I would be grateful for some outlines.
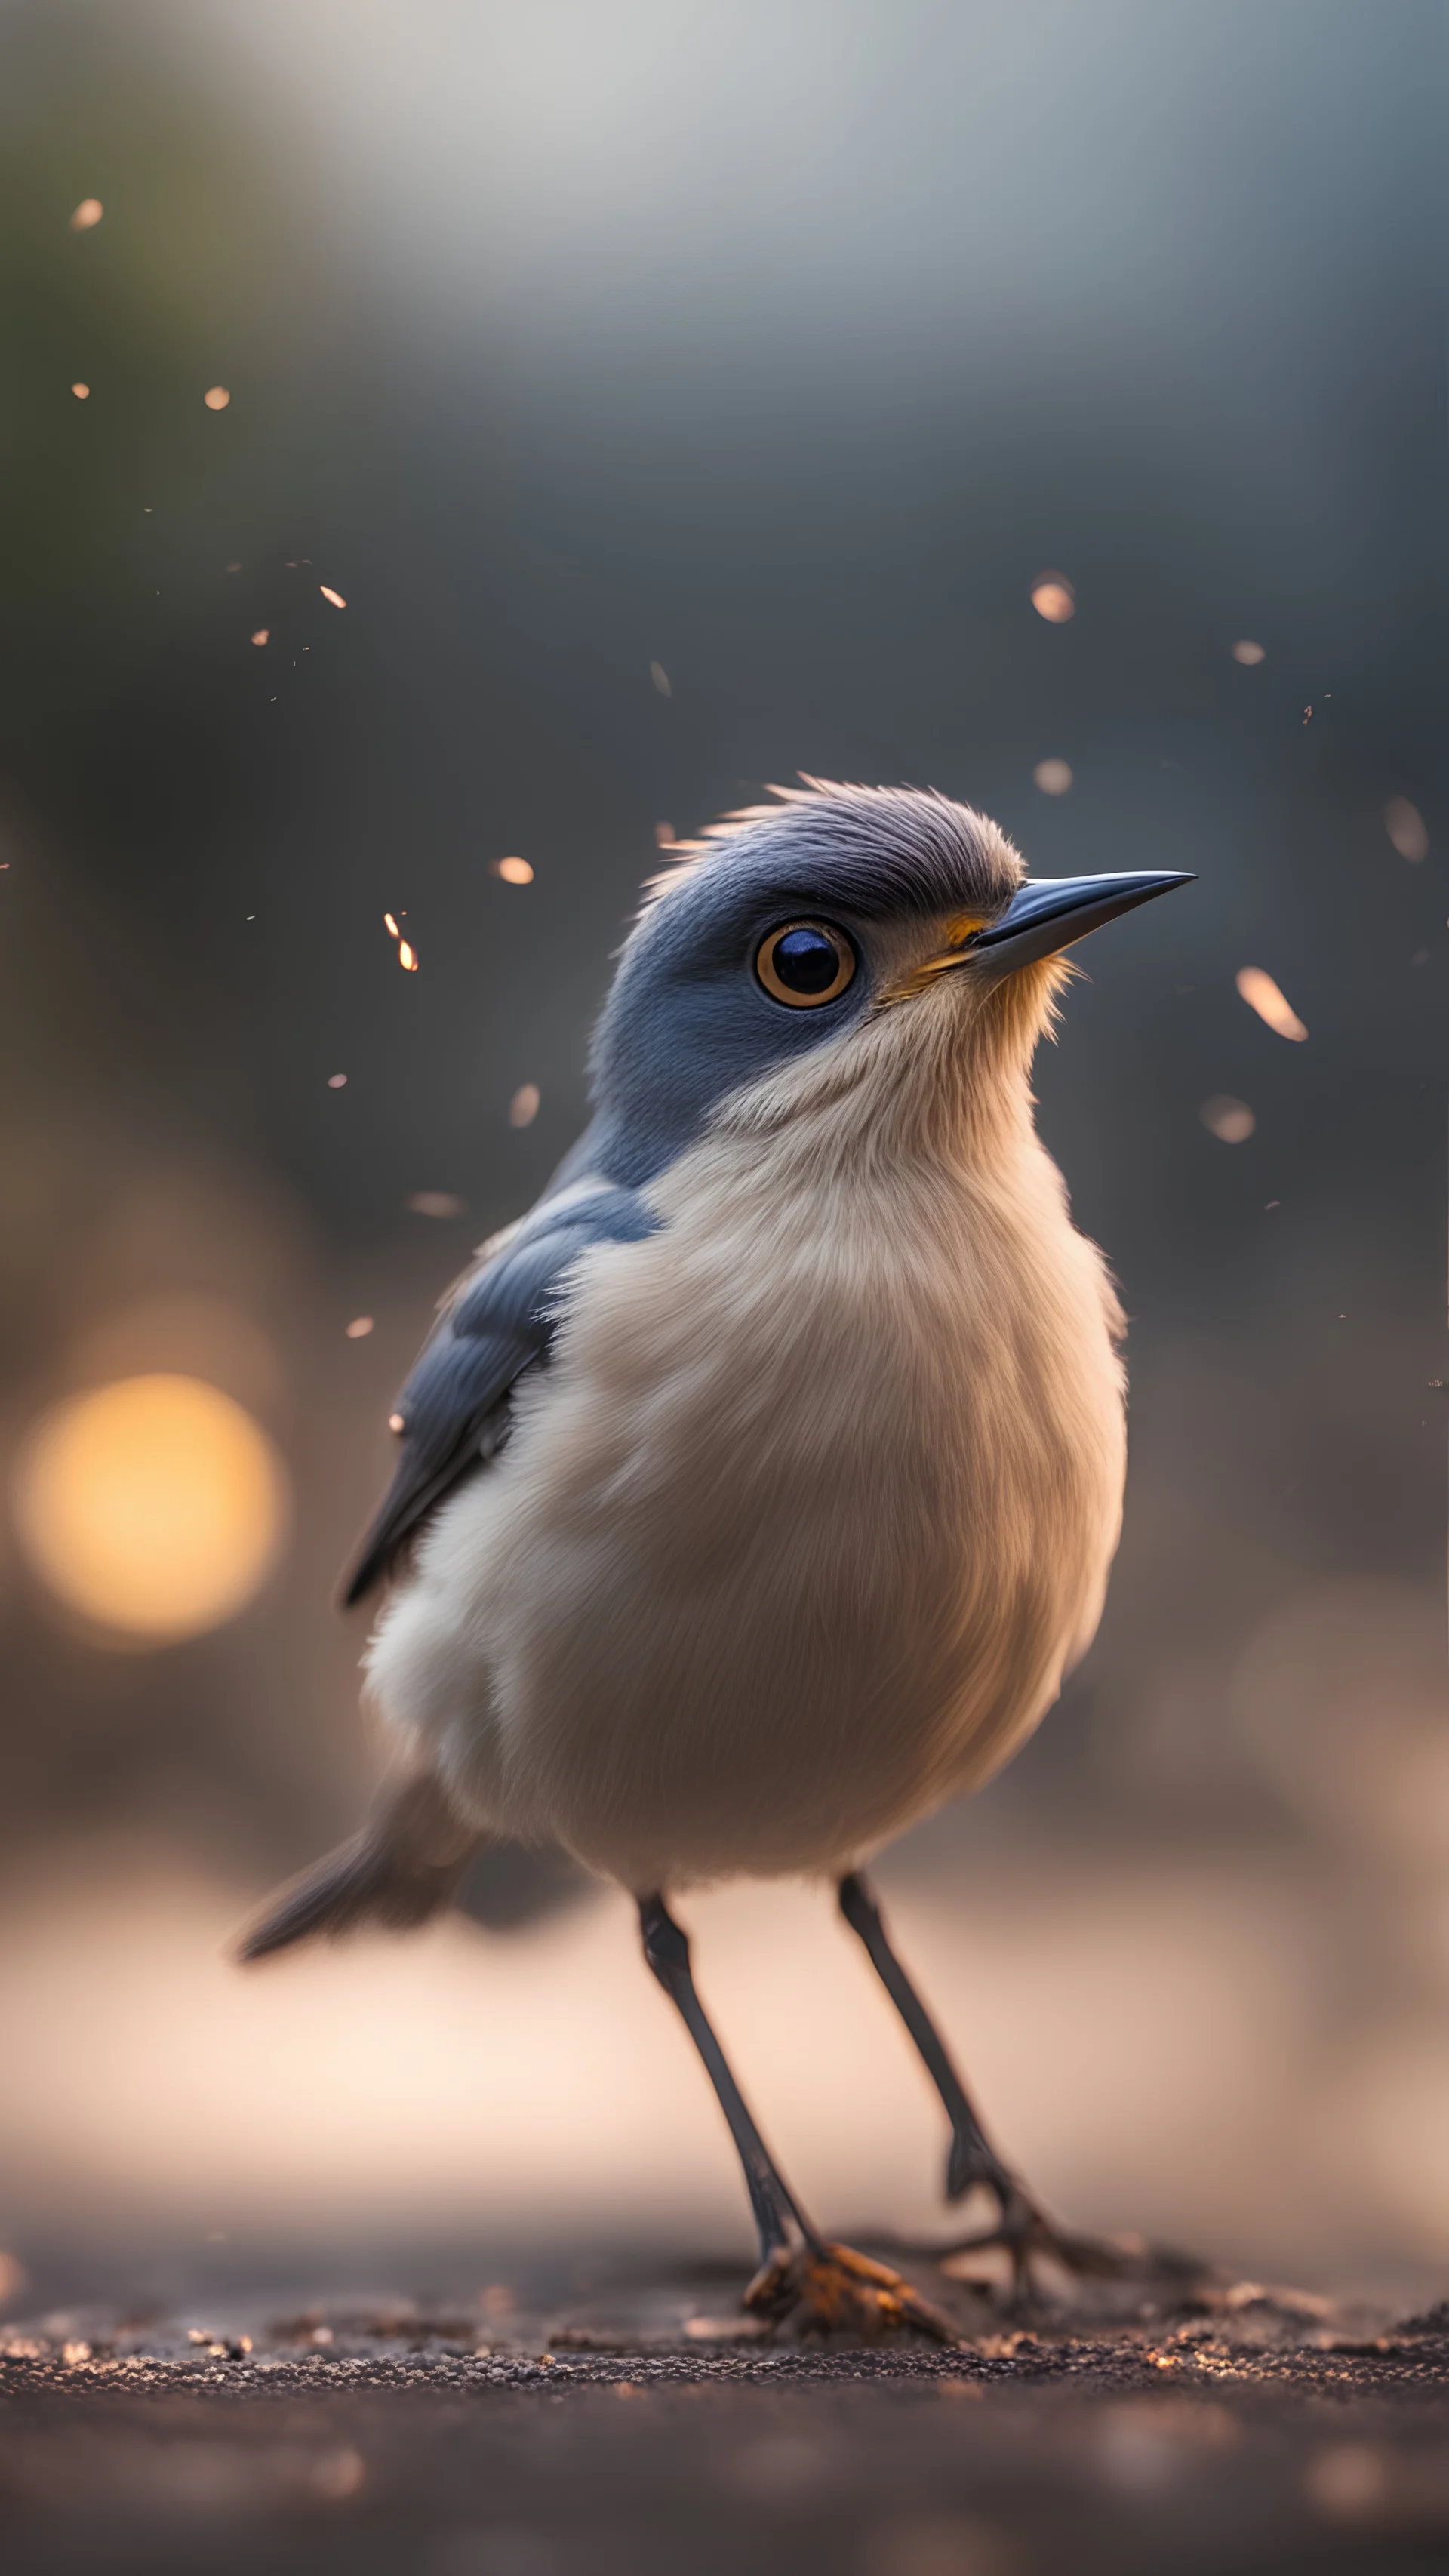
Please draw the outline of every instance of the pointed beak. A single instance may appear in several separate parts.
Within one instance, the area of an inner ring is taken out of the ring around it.
[[[984,956],[1004,973],[1054,955],[1120,915],[1172,889],[1195,880],[1189,872],[1153,872],[1025,881],[997,922],[977,933],[959,954],[962,965]]]

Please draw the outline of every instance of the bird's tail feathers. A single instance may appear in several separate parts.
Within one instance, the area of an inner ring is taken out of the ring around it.
[[[238,1958],[247,1965],[315,1935],[335,1937],[369,1924],[397,1930],[415,1928],[448,1906],[467,1865],[486,1838],[459,1820],[436,1779],[424,1774],[386,1792],[362,1830],[283,1890],[238,1944]]]

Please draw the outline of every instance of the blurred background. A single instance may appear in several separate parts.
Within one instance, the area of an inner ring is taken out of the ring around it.
[[[5,1686],[0,1714],[0,2232],[16,2302],[46,2281],[173,2267],[475,2262],[505,2243],[664,2243],[749,2257],[744,2199],[704,2078],[637,1956],[629,1907],[554,1863],[504,1854],[471,1890],[472,1919],[239,1975],[224,1944],[265,1888],[352,1826],[373,1760],[355,1702],[362,1631],[330,1607],[331,1580],[385,1476],[389,1403],[449,1277],[537,1191],[583,1121],[586,1032],[658,849],[796,772],[935,785],[993,812],[1041,874],[1167,865],[1201,882],[1092,944],[1039,1080],[1042,1126],[1131,1311],[1132,1461],[1125,1542],[1100,1639],[1036,1742],[984,1797],[913,1835],[880,1865],[898,1930],[1011,2153],[1073,2223],[1151,2229],[1270,2276],[1443,2290],[1449,2269],[1449,1758],[1444,1659],[1445,652],[1444,23],[1435,0],[791,0],[126,0],[1,8],[0,977]],[[935,2224],[942,2124],[881,1994],[820,1893],[785,1886],[692,1898],[702,1984],[789,2172],[829,2223]]]

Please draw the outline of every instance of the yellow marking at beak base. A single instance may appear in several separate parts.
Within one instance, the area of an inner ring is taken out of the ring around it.
[[[963,914],[949,918],[944,925],[948,945],[919,962],[895,984],[883,990],[877,998],[878,1005],[883,1006],[918,996],[942,973],[959,965],[970,942],[987,924],[987,917]]]

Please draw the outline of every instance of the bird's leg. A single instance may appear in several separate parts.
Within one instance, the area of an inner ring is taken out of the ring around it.
[[[864,2341],[901,2328],[914,2328],[948,2343],[957,2339],[951,2323],[926,2304],[899,2275],[850,2249],[825,2241],[802,2210],[780,2173],[743,2098],[693,1984],[688,1938],[671,1916],[661,1895],[638,1901],[645,1961],[678,2009],[704,2063],[739,2154],[759,2235],[760,2266],[746,2293],[745,2305],[774,2324],[790,2317],[803,2332],[847,2332]]]
[[[953,2130],[945,2185],[947,2198],[957,2202],[978,2184],[986,2187],[997,2201],[997,2224],[973,2236],[936,2250],[939,2257],[1001,2247],[1011,2262],[1013,2296],[1019,2299],[1030,2290],[1032,2258],[1045,2257],[1074,2272],[1114,2278],[1142,2266],[1143,2258],[1100,2240],[1068,2234],[1051,2222],[994,2149],[956,2068],[921,1999],[891,1947],[878,1904],[862,1874],[852,1872],[841,1879],[838,1891],[841,1913],[863,1943],[937,2088]]]

